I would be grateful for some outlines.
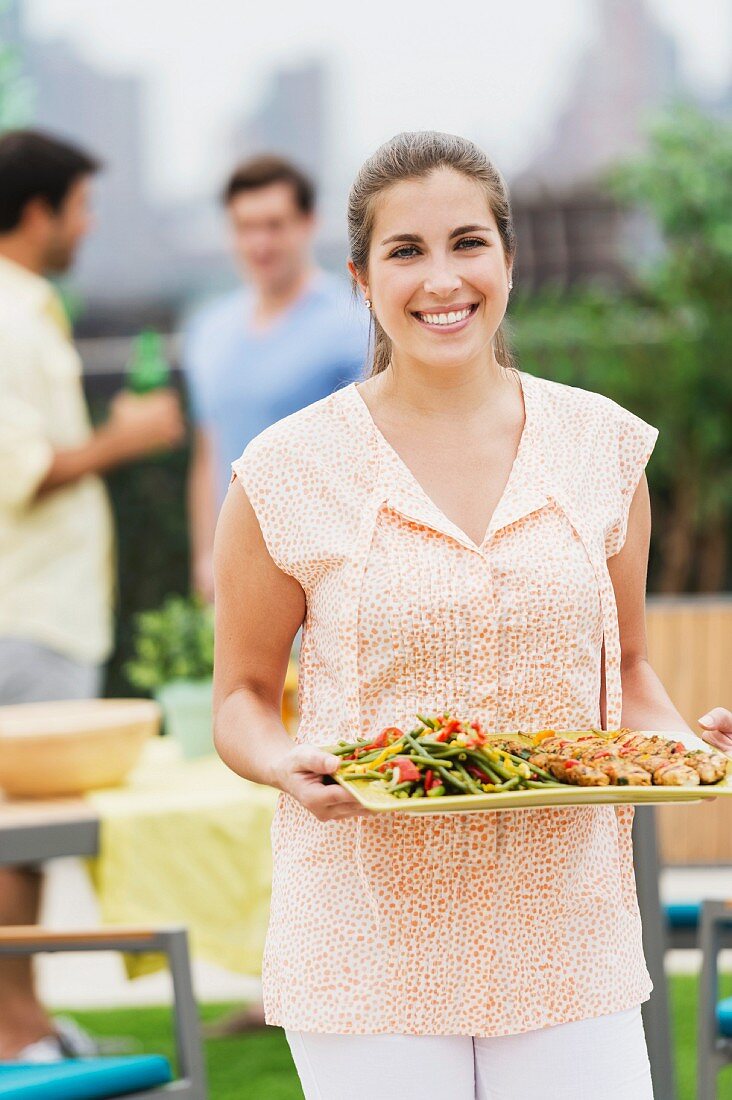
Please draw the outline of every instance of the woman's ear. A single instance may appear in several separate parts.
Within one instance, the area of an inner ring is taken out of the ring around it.
[[[368,284],[361,278],[350,257],[347,261],[347,265],[349,272],[363,294],[365,298],[369,298]]]

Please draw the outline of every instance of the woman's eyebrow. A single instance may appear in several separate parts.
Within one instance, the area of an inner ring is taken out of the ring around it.
[[[487,232],[493,232],[492,228],[488,226],[475,224],[459,226],[450,233],[448,239],[450,239],[468,232],[482,231]],[[399,233],[385,239],[380,243],[383,245],[398,241],[407,241],[415,243],[423,243],[423,239],[418,235],[410,233]]]

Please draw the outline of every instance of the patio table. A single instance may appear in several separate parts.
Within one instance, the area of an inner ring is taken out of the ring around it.
[[[271,873],[270,827],[278,792],[237,778],[215,755],[190,761],[181,759],[173,743],[157,738],[149,743],[140,763],[122,786],[92,792],[82,797],[37,800],[0,798],[0,865],[21,865],[66,856],[86,856],[103,923],[129,925],[183,923],[188,928],[192,955],[238,973],[259,974],[267,922]],[[128,956],[125,960],[130,977],[161,967],[163,961],[152,956]]]

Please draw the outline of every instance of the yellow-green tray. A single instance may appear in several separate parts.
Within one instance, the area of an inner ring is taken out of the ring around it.
[[[592,787],[566,786],[492,793],[476,795],[446,795],[438,798],[400,799],[367,780],[355,781],[336,777],[339,783],[353,794],[364,807],[376,812],[434,813],[458,812],[465,813],[489,810],[504,810],[562,806],[605,804],[677,804],[695,802],[732,795],[732,759],[730,759],[727,775],[720,783],[693,787],[651,786],[618,786]],[[637,731],[641,733],[656,734],[675,741],[682,741],[688,749],[702,749],[713,752],[712,747],[693,734],[683,732]],[[574,735],[557,732],[565,737]]]

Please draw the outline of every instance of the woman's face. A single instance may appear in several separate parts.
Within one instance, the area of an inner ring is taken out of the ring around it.
[[[408,356],[426,365],[445,368],[461,365],[477,356],[484,356],[506,311],[510,270],[494,218],[482,186],[453,169],[438,169],[423,179],[403,181],[392,186],[379,198],[370,248],[368,275],[358,280],[378,319],[392,341],[395,360]]]

